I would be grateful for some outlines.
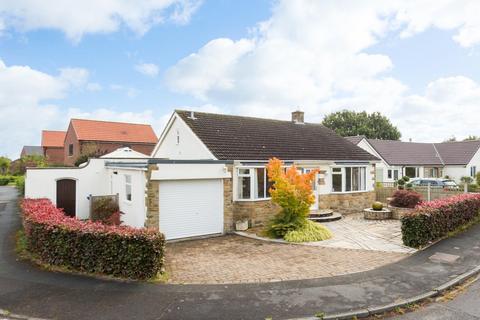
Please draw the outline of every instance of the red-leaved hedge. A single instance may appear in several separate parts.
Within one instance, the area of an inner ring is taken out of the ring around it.
[[[413,191],[405,190],[398,190],[393,194],[392,199],[390,203],[390,205],[397,207],[404,208],[415,208],[420,202],[421,204],[422,195],[418,193]]]
[[[138,229],[126,226],[118,226],[106,225],[98,222],[82,221],[66,216],[61,209],[56,208],[49,199],[26,199],[22,201],[23,223],[27,240],[27,249],[45,263],[66,267],[83,272],[96,273],[134,279],[147,279],[156,276],[163,266],[165,242],[163,234],[150,229]]]
[[[430,242],[445,236],[449,232],[453,231],[462,226],[476,219],[480,214],[480,194],[463,194],[457,196],[428,202],[424,202],[416,206],[415,210],[402,218],[402,238],[405,245],[412,247],[419,247],[427,244]]]

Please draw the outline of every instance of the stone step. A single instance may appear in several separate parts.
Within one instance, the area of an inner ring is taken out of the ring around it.
[[[333,215],[333,211],[329,209],[324,209],[322,210],[318,210],[310,211],[309,216],[310,217],[314,218],[315,217],[328,217]]]
[[[325,222],[329,222],[336,221],[342,219],[342,215],[338,213],[333,213],[329,216],[317,217],[309,217],[309,220],[316,222],[322,223]]]

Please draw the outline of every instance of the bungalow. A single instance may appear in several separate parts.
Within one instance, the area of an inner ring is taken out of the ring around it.
[[[332,209],[347,213],[368,207],[374,199],[375,164],[379,161],[377,157],[352,144],[320,124],[305,123],[303,111],[292,112],[292,121],[284,121],[177,110],[173,113],[152,153],[150,158],[132,157],[120,157],[117,152],[98,159],[90,159],[88,163],[78,168],[32,168],[27,171],[26,197],[48,197],[59,206],[69,206],[69,213],[79,218],[89,218],[89,199],[91,195],[118,194],[125,224],[152,227],[161,230],[168,239],[174,239],[224,233],[232,230],[236,220],[247,218],[253,226],[266,223],[278,211],[278,207],[271,202],[266,167],[268,160],[273,157],[281,158],[287,166],[294,164],[302,171],[319,170],[312,187],[316,200],[311,210]]]
[[[480,141],[447,142],[439,143],[425,143],[407,142],[388,140],[369,139],[363,136],[345,137],[349,141],[379,158],[382,161],[376,165],[376,178],[378,182],[394,182],[403,176],[407,176],[411,178],[435,178],[448,177],[459,182],[462,176],[468,176],[475,177],[478,168],[480,168]]]

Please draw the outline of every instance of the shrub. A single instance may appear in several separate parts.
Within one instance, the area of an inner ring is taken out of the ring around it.
[[[475,184],[469,184],[467,188],[468,192],[478,192],[479,190],[479,185]]]
[[[14,181],[15,178],[11,176],[7,175],[2,175],[4,176],[0,176],[0,186],[4,186],[9,184],[10,182]]]
[[[413,188],[413,184],[411,183],[406,183],[405,188],[408,190],[412,190]]]
[[[476,184],[479,185],[480,185],[480,172],[478,172],[475,177],[476,179]]]
[[[397,182],[398,186],[404,186],[406,182],[405,181],[404,179],[399,179]]]
[[[410,177],[406,176],[403,176],[402,179],[403,180],[406,182],[409,182],[410,181]]]
[[[43,262],[48,264],[65,267],[82,272],[97,273],[135,279],[146,279],[156,276],[163,266],[165,241],[163,235],[153,230],[145,229],[137,229],[125,226],[111,226],[102,224],[98,222],[82,221],[64,215],[63,210],[57,208],[47,199],[25,199],[22,203],[23,223],[27,240],[27,247],[30,252]]]
[[[309,220],[307,220],[305,224],[301,227],[295,230],[290,230],[285,234],[284,239],[289,242],[303,242],[322,241],[331,238],[332,236],[331,232],[327,228],[320,224]]]
[[[16,187],[19,191],[22,196],[25,194],[25,176],[18,176],[17,178],[16,176],[15,183]]]
[[[91,215],[90,219],[93,221],[97,221],[101,222],[105,224],[114,225],[120,225],[121,223],[120,215],[121,215],[120,211],[119,206],[115,198],[110,196],[104,196],[106,197],[95,198],[92,202],[92,206]]]
[[[415,206],[421,202],[421,200],[422,196],[418,193],[413,191],[403,190],[397,190],[393,195],[392,199],[390,203],[393,206],[403,208],[415,208]]]
[[[459,228],[478,219],[480,212],[480,194],[463,194],[456,196],[423,203],[417,206],[415,211],[407,215],[402,218],[402,238],[405,245],[412,247],[418,247],[426,245],[430,242],[445,236],[450,232],[454,231]]]
[[[284,237],[289,233],[304,228],[307,223],[307,217],[310,211],[310,207],[315,201],[312,189],[312,182],[314,181],[317,171],[313,170],[305,174],[300,174],[296,167],[292,166],[285,171],[284,164],[278,159],[274,158],[269,161],[267,168],[268,178],[273,184],[270,190],[272,201],[281,207],[280,213],[276,215],[270,224],[267,231],[272,236],[277,237]],[[310,228],[309,232],[319,231],[319,228],[314,229]]]

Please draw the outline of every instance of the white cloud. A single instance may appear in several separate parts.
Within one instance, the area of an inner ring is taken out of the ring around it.
[[[159,72],[159,68],[157,65],[150,63],[140,63],[136,65],[135,66],[135,70],[143,74],[148,76],[153,77],[157,76]]]
[[[123,92],[130,98],[134,98],[139,94],[139,90],[135,88],[118,84],[112,84],[111,86],[110,84],[110,89],[114,91],[119,91]]]
[[[163,22],[168,19],[178,23],[187,23],[192,15],[200,5],[201,1],[197,0],[86,0],[82,1],[70,0],[57,1],[53,0],[36,1],[32,0],[5,0],[0,2],[0,29],[14,28],[21,31],[26,31],[38,29],[58,29],[65,33],[69,39],[78,42],[84,34],[93,33],[107,33],[117,31],[121,26],[125,26],[141,36],[153,26]]]
[[[464,46],[472,46],[480,42],[480,32],[476,32],[480,20],[474,14],[480,2],[471,0],[459,1],[371,1],[367,2],[347,1],[283,0],[275,4],[271,18],[256,25],[250,38],[237,40],[222,38],[211,40],[196,52],[187,56],[167,70],[165,80],[171,90],[191,95],[204,102],[223,107],[225,112],[287,119],[293,109],[299,107],[307,112],[307,120],[320,121],[326,113],[346,108],[357,110],[379,111],[391,117],[409,135],[428,140],[444,139],[446,129],[438,130],[438,123],[449,123],[444,127],[460,136],[467,130],[474,131],[475,127],[458,129],[454,126],[462,127],[462,116],[452,117],[451,113],[440,114],[435,110],[433,95],[448,95],[448,102],[464,107],[463,100],[480,102],[473,90],[464,90],[469,82],[462,78],[449,78],[442,90],[438,89],[445,79],[434,80],[428,87],[424,96],[412,96],[407,85],[389,75],[395,64],[387,55],[368,53],[368,49],[388,36],[399,37],[413,36],[430,28],[453,31],[453,40]],[[419,119],[415,116],[417,108],[422,113],[424,109],[430,110],[429,116]],[[469,83],[472,88],[478,87],[476,83]]]

